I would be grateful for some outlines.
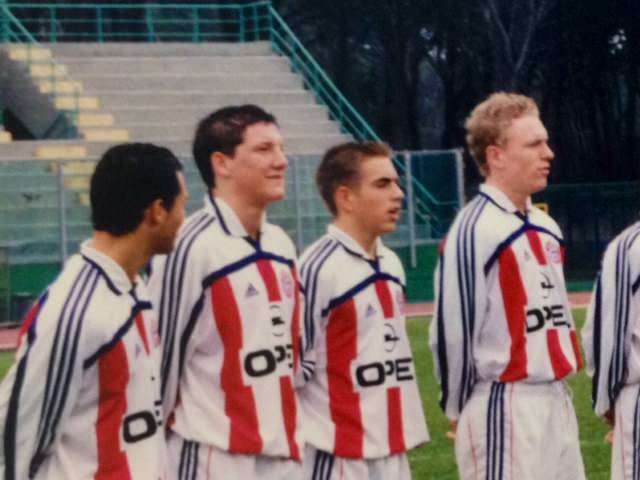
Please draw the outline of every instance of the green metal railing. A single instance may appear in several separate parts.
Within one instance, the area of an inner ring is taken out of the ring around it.
[[[351,134],[357,140],[381,140],[377,134],[340,91],[273,7],[269,1],[259,1],[242,5],[162,4],[57,4],[9,3],[10,7],[31,32],[37,32],[38,40],[50,42],[73,41],[133,41],[146,42],[169,41],[197,42],[212,41],[229,41],[240,42],[261,40],[270,42],[274,51],[290,58],[292,70],[303,77],[305,87],[314,92],[317,101],[328,108],[331,118],[340,123],[344,132]],[[400,173],[411,182],[415,199],[414,214],[418,223],[429,225],[435,236],[443,236],[443,222],[438,219],[440,210],[452,207],[438,200],[428,189],[408,171],[403,159],[396,157],[395,162]]]
[[[0,43],[18,45],[26,49],[27,55],[23,60],[27,68],[31,73],[34,68],[46,69],[51,73],[37,76],[41,81],[48,82],[48,92],[54,104],[61,98],[70,98],[70,105],[64,108],[59,108],[60,115],[56,123],[63,124],[67,137],[77,137],[77,122],[78,118],[80,90],[72,86],[77,85],[66,73],[63,67],[59,65],[50,57],[41,57],[42,53],[46,50],[14,15],[5,3],[0,2]],[[60,87],[64,85],[72,87],[70,91],[61,91]],[[0,117],[0,125],[4,124]]]
[[[326,105],[333,119],[339,122],[344,130],[358,140],[370,140],[381,141],[379,136],[340,91],[274,8],[269,6],[271,20],[270,27],[270,40],[275,51],[290,58],[293,70],[304,78],[305,86],[314,92],[318,102]],[[415,201],[414,212],[419,223],[429,224],[435,237],[442,237],[446,232],[438,215],[438,210],[450,206],[435,198],[407,169],[405,164],[400,157],[395,156],[394,161],[401,174],[411,182]]]
[[[133,41],[144,42],[167,41],[199,42],[208,41],[228,41],[241,42],[269,39],[270,4],[267,0],[242,5],[226,4],[191,4],[187,3],[159,4],[128,4],[68,3],[52,4],[9,2],[10,7],[30,31],[35,32],[40,40],[49,42],[80,41],[102,42],[113,41]]]

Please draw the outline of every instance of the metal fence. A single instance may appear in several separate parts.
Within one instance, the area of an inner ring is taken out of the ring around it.
[[[80,242],[91,235],[90,212],[88,191],[90,174],[96,160],[32,160],[0,161],[0,253],[5,253],[6,295],[12,300],[4,305],[4,311],[26,294],[36,295],[56,274],[66,258],[78,250]],[[415,266],[417,246],[436,242],[446,228],[440,218],[452,219],[459,208],[456,174],[461,168],[460,157],[456,151],[443,152],[404,152],[399,154],[409,174],[401,175],[406,193],[406,199],[397,230],[385,240],[391,246],[410,250],[410,264]],[[320,155],[290,156],[286,199],[271,206],[268,212],[270,221],[279,225],[287,232],[301,250],[325,232],[326,226],[331,219],[315,187],[314,178]],[[411,172],[419,173],[440,164],[441,172],[447,172],[439,182],[451,185],[449,190],[443,189],[433,201],[441,211],[439,218],[424,218],[414,207],[417,200],[411,188]],[[202,205],[205,189],[192,159],[184,158],[185,172],[190,193],[188,211],[192,212]],[[2,260],[0,256],[0,297],[2,294]]]

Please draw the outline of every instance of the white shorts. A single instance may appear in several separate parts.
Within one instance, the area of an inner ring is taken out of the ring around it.
[[[411,474],[407,456],[403,453],[375,459],[353,459],[338,457],[326,452],[318,450],[308,444],[305,448],[303,462],[305,480],[411,480]]]
[[[235,454],[204,444],[185,440],[175,433],[169,433],[168,445],[167,480],[195,479],[202,480],[228,480],[232,479],[243,480],[302,480],[302,463],[291,459],[258,455],[249,455]]]
[[[504,383],[495,382],[476,384],[472,395],[463,410],[457,426],[455,448],[459,472],[461,480],[541,480],[585,480],[584,468],[579,443],[577,422],[571,398],[563,381],[544,384]]]
[[[615,423],[612,449],[611,476],[612,480],[640,479],[640,385],[634,384],[623,387],[615,403]]]

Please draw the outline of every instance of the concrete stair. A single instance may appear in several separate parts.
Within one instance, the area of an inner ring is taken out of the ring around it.
[[[272,52],[269,42],[231,43],[117,43],[45,44],[61,70],[78,84],[64,86],[48,85],[44,88],[58,88],[57,103],[80,101],[85,104],[78,125],[85,138],[92,141],[87,144],[88,156],[99,154],[105,149],[96,144],[112,135],[114,141],[148,141],[168,146],[180,155],[189,155],[194,128],[198,120],[217,108],[232,104],[255,103],[276,114],[284,134],[286,150],[293,154],[322,154],[329,146],[351,138],[341,133],[339,124],[330,120],[327,109],[317,104],[313,92],[304,89],[302,77],[291,71],[289,60]],[[71,92],[65,96],[64,88]],[[12,151],[12,156],[21,154]]]
[[[302,77],[292,72],[289,60],[272,52],[268,41],[240,44],[213,43],[193,44],[167,43],[46,44],[37,51],[16,53],[15,57],[32,59],[25,67],[34,84],[51,95],[53,105],[65,111],[79,105],[76,124],[83,138],[67,140],[14,141],[2,145],[0,151],[0,199],[7,205],[0,208],[0,244],[9,245],[12,262],[52,261],[57,258],[59,235],[57,221],[58,181],[58,161],[63,160],[63,181],[67,210],[69,249],[74,250],[76,245],[91,229],[88,212],[88,179],[98,158],[112,145],[126,140],[151,142],[168,147],[184,162],[191,196],[188,208],[192,210],[200,206],[204,188],[190,153],[195,126],[200,119],[218,108],[232,104],[255,103],[275,115],[282,130],[287,153],[298,157],[293,160],[305,192],[299,201],[305,222],[315,222],[321,210],[326,214],[313,185],[313,173],[304,169],[302,158],[312,155],[316,163],[327,148],[352,138],[342,133],[339,124],[331,119],[326,107],[317,104],[314,93],[304,89]],[[293,196],[272,209],[271,218],[292,233],[296,227],[294,212],[299,208]],[[289,178],[288,191],[296,191]]]

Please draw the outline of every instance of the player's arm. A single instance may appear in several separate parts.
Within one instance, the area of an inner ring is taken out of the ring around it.
[[[31,310],[23,323],[15,362],[0,386],[0,426],[3,432],[0,451],[0,473],[3,478],[25,479],[34,476],[46,458],[52,445],[64,430],[70,413],[75,405],[82,384],[83,372],[83,361],[85,353],[83,330],[87,322],[69,318],[47,304],[47,298],[44,294]]]
[[[323,265],[316,256],[302,257],[300,264],[300,278],[302,298],[301,345],[300,362],[302,375],[297,378],[299,387],[310,380],[314,376],[316,364],[318,346],[321,338],[323,338],[322,330],[325,326],[325,320],[323,316],[323,309],[326,304],[327,290],[330,285],[328,281],[326,271],[323,271]]]
[[[475,241],[475,236],[462,231],[455,223],[440,250],[440,256],[434,276],[435,294],[435,311],[430,327],[430,335],[429,340],[434,360],[436,375],[439,380],[441,388],[440,406],[451,421],[457,420],[474,387],[475,375],[473,348],[474,332],[485,309],[486,303],[486,285],[482,259],[478,246],[471,243]]]
[[[188,361],[189,346],[202,309],[204,296],[201,271],[207,268],[207,257],[198,258],[197,244],[189,250],[185,249],[179,244],[177,249],[171,255],[157,255],[152,261],[147,283],[153,310],[158,322],[158,331],[161,343],[161,391],[165,419],[169,419],[178,400],[180,375],[184,365]]]
[[[633,272],[633,263],[626,242],[616,239],[608,247],[603,258],[601,271],[596,281],[587,313],[587,320],[582,332],[582,340],[586,358],[587,372],[593,379],[592,401],[595,412],[600,416],[605,416],[611,412],[618,394],[623,385],[626,374],[626,357],[630,340],[629,335],[629,328],[635,317],[633,313],[633,280],[638,274]]]

